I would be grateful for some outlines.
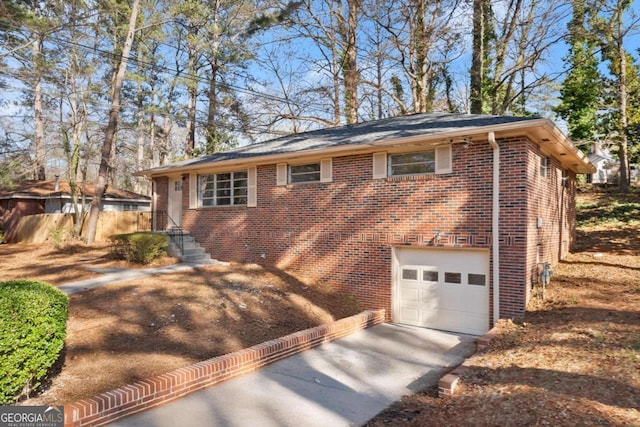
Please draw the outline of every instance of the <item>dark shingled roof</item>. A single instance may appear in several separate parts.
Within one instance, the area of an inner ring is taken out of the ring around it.
[[[144,172],[153,172],[230,160],[248,159],[268,155],[301,152],[308,150],[363,144],[382,141],[392,139],[451,132],[480,127],[513,123],[540,119],[536,117],[521,117],[478,115],[438,113],[422,113],[354,124],[345,126],[321,129],[297,134],[293,134],[223,152],[191,159],[152,169]]]
[[[26,197],[33,198],[68,197],[70,194],[70,187],[68,181],[60,180],[58,184],[58,191],[54,180],[46,181],[28,180],[16,183],[9,187],[0,188],[0,199],[4,199]],[[108,186],[104,197],[112,199],[133,200],[150,200],[150,197],[142,195],[129,191],[115,188]],[[93,183],[87,183],[84,187],[86,196],[91,197],[94,195],[96,185]],[[82,188],[83,183],[78,183],[78,187]]]

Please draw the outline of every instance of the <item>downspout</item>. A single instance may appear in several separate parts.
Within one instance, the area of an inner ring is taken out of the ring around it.
[[[155,179],[151,178],[152,192],[151,215],[151,223],[152,231],[156,231],[158,230],[157,225],[157,184]]]
[[[494,132],[488,132],[488,141],[493,150],[493,173],[492,218],[492,247],[493,269],[492,273],[493,281],[493,326],[497,324],[500,314],[500,272],[499,257],[500,253],[499,236],[500,238],[499,227],[500,204],[499,197],[500,183],[499,179],[500,165],[500,148],[496,141]]]

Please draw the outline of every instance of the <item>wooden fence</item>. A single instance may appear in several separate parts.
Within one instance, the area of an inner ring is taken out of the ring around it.
[[[8,243],[42,243],[48,240],[54,240],[56,235],[63,239],[71,235],[73,228],[73,219],[72,214],[55,213],[57,214],[39,214],[22,217],[14,229],[5,236]],[[150,230],[151,216],[151,211],[122,211],[120,212],[100,212],[96,233],[95,241],[108,241],[110,235]],[[86,238],[86,219],[81,235]]]

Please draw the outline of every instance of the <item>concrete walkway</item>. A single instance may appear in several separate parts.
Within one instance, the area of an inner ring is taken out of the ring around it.
[[[461,363],[475,351],[475,337],[395,324],[382,324],[282,360],[249,375],[200,391],[171,403],[130,416],[109,425],[124,427],[176,426],[189,427],[213,426],[232,427],[256,426],[267,427],[292,427],[359,426],[403,396],[436,384],[444,373]]]
[[[71,295],[79,292],[96,288],[111,284],[118,283],[141,278],[153,276],[196,268],[202,266],[206,266],[218,264],[225,264],[215,260],[214,263],[203,264],[181,263],[159,267],[140,269],[108,268],[101,268],[87,267],[91,271],[103,274],[102,276],[64,284],[56,287],[67,295]]]

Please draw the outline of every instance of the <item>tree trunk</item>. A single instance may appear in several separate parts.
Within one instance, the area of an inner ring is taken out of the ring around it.
[[[626,54],[620,42],[620,56],[619,60],[620,64],[620,72],[618,88],[620,117],[619,120],[619,146],[618,153],[620,165],[619,180],[619,188],[621,192],[626,193],[629,191],[629,169],[629,157],[627,129],[628,125],[627,110],[627,94],[626,71]]]
[[[79,201],[78,174],[80,163],[81,142],[83,129],[85,124],[86,116],[83,112],[79,111],[76,76],[77,68],[71,66],[69,81],[71,91],[69,95],[69,112],[71,119],[72,144],[70,144],[65,132],[65,150],[67,154],[67,160],[68,164],[67,169],[68,179],[73,206],[73,238],[80,238],[84,218],[85,208],[84,203],[79,207]],[[74,52],[74,63],[77,62],[75,51]],[[61,102],[61,120],[63,112],[62,109],[63,105]]]
[[[337,34],[334,21],[333,23],[332,21],[329,32],[327,35],[332,51],[332,64],[333,92],[333,104],[334,126],[340,125],[341,119],[341,102],[340,104],[341,94],[340,69]]]
[[[623,193],[628,193],[630,181],[629,174],[629,152],[627,131],[628,126],[627,105],[628,98],[627,77],[627,54],[623,45],[622,36],[617,42],[617,52],[619,64],[618,88],[619,104],[619,148],[618,153],[620,165],[619,174],[619,190]],[[617,34],[623,34],[622,9],[616,15]]]
[[[136,138],[137,153],[136,158],[136,170],[141,170],[144,168],[145,150],[145,135],[146,131],[144,123],[144,97],[142,91],[142,86],[140,82],[138,84],[138,100],[137,111]],[[145,185],[146,179],[142,177],[135,177],[133,183],[135,192],[141,194],[145,192],[143,188]]]
[[[42,34],[36,34],[32,46],[32,59],[35,73],[33,91],[34,89],[34,129],[35,133],[34,138],[35,172],[35,179],[42,181],[46,179],[45,153],[44,142],[44,125],[41,80],[42,82],[42,48],[43,38]]]
[[[470,112],[473,114],[482,114],[483,110],[483,97],[482,84],[484,72],[484,5],[484,0],[473,0],[473,31],[472,54],[472,61],[470,73]]]
[[[115,138],[117,129],[120,106],[120,95],[129,56],[133,42],[135,33],[135,28],[140,2],[140,0],[134,0],[132,7],[128,30],[121,56],[118,70],[112,86],[112,100],[109,115],[109,120],[107,128],[105,132],[105,137],[101,151],[101,158],[98,179],[95,188],[95,192],[92,199],[90,209],[90,213],[87,226],[87,243],[92,244],[95,240],[97,225],[101,204],[107,185],[107,180],[110,169],[112,148]]]
[[[359,75],[357,67],[357,52],[356,39],[358,12],[359,7],[358,4],[359,0],[348,0],[348,15],[346,29],[344,36],[345,38],[345,48],[343,62],[343,66],[345,93],[345,116],[347,124],[353,124],[358,122],[358,113],[359,105],[357,92],[359,80]]]
[[[218,90],[217,81],[219,68],[220,42],[220,34],[215,30],[210,36],[209,44],[211,48],[209,60],[211,74],[209,83],[208,98],[208,107],[206,129],[206,154],[212,154],[220,150],[217,126],[218,124],[216,119],[218,114]],[[217,25],[219,20],[219,12],[220,4],[216,1],[214,7],[213,14],[211,20],[214,25]]]
[[[191,157],[195,148],[196,109],[198,83],[196,79],[193,78],[189,80],[187,91],[188,93],[187,120],[187,133],[184,149],[186,157]],[[198,72],[197,67],[197,52],[190,48],[189,53],[189,74],[196,77]]]
[[[414,5],[416,9],[415,14],[415,22],[413,30],[413,38],[414,42],[412,45],[414,52],[415,61],[414,68],[414,112],[419,113],[428,112],[427,103],[427,43],[425,29],[425,19],[426,7],[425,0],[417,0]]]
[[[506,97],[504,93],[512,87],[504,83],[508,79],[513,82],[513,73],[506,80],[503,72],[507,64],[507,56],[509,44],[513,40],[516,30],[523,27],[523,22],[530,22],[532,10],[530,8],[530,13],[527,19],[523,21],[519,21],[520,15],[524,2],[523,0],[514,0],[510,5],[513,9],[509,11],[509,15],[504,17],[502,32],[495,42],[495,55],[493,77],[490,92],[491,114],[503,114],[510,103],[503,102]]]
[[[218,145],[219,143],[217,136],[216,124],[216,116],[218,107],[217,104],[217,77],[218,65],[215,63],[211,63],[211,78],[209,82],[208,101],[209,101],[207,119],[207,145],[206,154],[212,154],[218,152],[220,148]]]

